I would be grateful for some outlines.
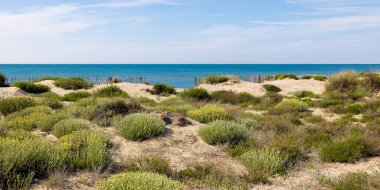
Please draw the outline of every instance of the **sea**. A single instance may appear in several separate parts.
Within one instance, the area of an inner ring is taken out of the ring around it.
[[[27,77],[56,76],[69,77],[73,76],[88,77],[140,77],[144,77],[150,84],[163,83],[182,88],[186,88],[194,86],[194,77],[203,77],[209,75],[232,75],[241,76],[264,75],[272,75],[282,73],[301,75],[308,74],[313,74],[330,75],[341,71],[352,70],[360,72],[363,71],[376,71],[380,70],[380,64],[0,64],[0,72],[5,74],[9,77]]]

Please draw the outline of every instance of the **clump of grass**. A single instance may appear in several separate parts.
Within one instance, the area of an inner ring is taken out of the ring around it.
[[[275,77],[276,80],[280,80],[288,78],[298,80],[298,77],[296,75],[292,74],[276,74]]]
[[[129,116],[128,116],[120,121],[116,124],[116,127],[120,135],[129,140],[139,141],[148,139],[159,136],[160,135],[164,133],[165,129],[165,123],[162,119],[157,116],[145,113],[137,113]]]
[[[193,110],[187,112],[187,115],[196,120],[202,123],[208,123],[217,120],[225,120],[230,118],[230,115],[226,109],[222,107],[215,104],[208,104],[200,108]]]
[[[282,91],[280,88],[274,85],[269,84],[265,84],[264,86],[263,84],[263,87],[266,91],[268,93],[277,93]]]
[[[119,97],[124,98],[128,97],[128,94],[119,88],[119,87],[115,85],[112,85],[108,86],[98,90],[99,91],[94,92],[94,96],[101,97]]]
[[[48,106],[49,107],[53,109],[59,109],[64,107],[63,103],[58,99],[50,98],[44,98],[40,99],[37,99],[37,104],[42,105]]]
[[[117,174],[101,182],[97,186],[97,190],[106,190],[129,189],[150,189],[171,190],[182,190],[187,189],[181,183],[174,181],[163,175],[146,172],[127,172],[125,173]]]
[[[89,128],[89,122],[85,120],[72,118],[68,118],[70,119],[67,119],[60,121],[53,126],[52,134],[59,138],[65,135],[67,135],[73,133],[74,131],[85,130]]]
[[[40,137],[29,135],[25,136],[27,133],[20,132],[19,134],[23,134],[24,138],[20,138],[20,136],[15,134],[0,138],[0,164],[0,186],[6,189],[24,189],[36,178],[45,177],[51,172],[63,166],[63,153],[48,141]]]
[[[146,158],[141,158],[134,160],[129,161],[125,166],[126,170],[129,171],[135,172],[139,171],[144,172],[148,172],[160,174],[170,177],[173,173],[172,169],[171,171],[169,160],[159,157],[144,157]]]
[[[304,75],[300,78],[303,79],[312,79],[320,81],[326,81],[327,79],[327,77],[322,75]]]
[[[153,94],[165,96],[168,96],[172,94],[176,94],[176,90],[175,87],[164,84],[156,84],[153,86],[152,93]]]
[[[248,140],[248,131],[246,127],[245,126],[235,122],[231,121],[228,121],[218,120],[213,122],[212,122],[207,125],[200,128],[198,132],[201,138],[207,143],[211,145],[220,145],[224,144],[228,145],[233,146],[240,144],[240,143]]]
[[[62,77],[54,76],[43,76],[45,77],[40,77],[35,81],[38,82],[47,80],[51,80],[56,81],[60,79],[62,79]]]
[[[81,170],[85,169],[92,170],[100,170],[106,168],[110,164],[111,160],[111,156],[108,150],[109,140],[105,136],[93,131],[87,130],[83,130],[79,131],[76,131],[68,135],[61,137],[57,143],[57,146],[61,148],[64,152],[66,161],[65,166],[73,170]]]
[[[254,98],[251,94],[243,92],[244,93],[235,93],[231,91],[226,91],[222,90],[220,91],[216,91],[211,93],[211,97],[216,100],[217,100],[221,103],[227,103],[235,105],[243,104],[252,102]]]
[[[75,90],[82,89],[87,89],[93,87],[93,84],[91,83],[86,82],[83,78],[77,77],[73,77],[69,78],[58,78],[55,82],[54,84],[58,87],[68,90],[71,89]]]
[[[372,109],[372,106],[370,104],[366,103],[356,103],[349,105],[347,108],[348,113],[353,114],[361,114]]]
[[[59,122],[63,120],[67,119],[72,116],[69,113],[65,112],[59,112],[55,113],[48,115],[47,116],[42,118],[37,122],[36,127],[41,130],[45,132],[51,131],[52,130],[54,125]]]
[[[185,90],[179,94],[181,97],[188,98],[192,98],[198,100],[207,100],[211,97],[210,96],[206,89],[200,88],[190,88]]]
[[[295,92],[292,94],[298,98],[314,98],[315,96],[315,94],[313,92],[309,91],[299,91]]]
[[[6,116],[14,112],[16,112],[28,107],[31,107],[36,105],[36,103],[33,99],[29,98],[21,97],[14,97],[16,98],[11,98],[5,99],[0,101],[0,112],[4,115]]]
[[[331,77],[326,85],[326,90],[329,91],[333,91],[346,92],[349,90],[356,89],[359,84],[358,76],[357,73],[351,71],[347,71],[345,72],[339,73]]]
[[[14,87],[17,87],[21,89],[26,92],[36,94],[44,93],[50,91],[50,88],[48,86],[40,84],[35,84],[31,82],[14,82],[16,83],[12,83],[13,88]]]
[[[337,142],[333,142],[328,144],[323,147],[322,148],[320,152],[320,157],[322,161],[329,162],[354,162],[361,158],[366,156],[367,153],[368,155],[369,148],[367,143],[363,136],[359,135],[353,135]]]
[[[92,95],[89,92],[81,91],[77,92],[73,92],[66,94],[63,96],[63,100],[66,101],[74,102],[84,98],[90,97]]]
[[[33,107],[27,108],[18,112],[15,112],[7,116],[8,117],[4,120],[5,124],[3,125],[17,129],[31,130],[37,127],[37,123],[43,118],[47,116],[48,114],[52,112],[52,109],[48,107],[44,106],[36,106],[38,107]]]
[[[270,144],[270,147],[277,150],[281,151],[285,156],[286,154],[286,162],[285,162],[287,167],[291,167],[295,165],[300,161],[306,160],[307,157],[305,151],[304,153],[303,148],[301,142],[300,142],[298,137],[295,137],[291,134],[277,134]]]
[[[363,73],[361,74],[362,80],[360,81],[360,85],[364,87],[363,88],[367,89],[372,92],[376,92],[380,90],[380,74],[378,73],[373,72],[371,73]]]
[[[250,181],[255,182],[263,182],[263,183],[267,182],[267,178],[275,174],[281,173],[285,172],[285,168],[286,158],[280,151],[273,149],[257,149],[246,153],[239,157],[240,162],[247,167],[248,173],[247,177]]]
[[[377,189],[377,187],[376,186],[372,186],[371,181],[371,176],[365,172],[351,172],[343,175],[339,177],[334,179],[330,179],[324,176],[318,176],[318,179],[321,184],[324,185],[331,187],[334,190],[345,190],[349,189],[356,190],[373,189],[371,188]]]
[[[165,111],[178,113],[185,114],[189,111],[193,109],[194,109],[194,107],[185,101],[177,97],[173,98],[169,98],[157,104],[153,109]]]
[[[276,93],[267,93],[267,94],[262,97],[261,97],[254,99],[252,104],[253,104],[254,109],[263,110],[267,110],[274,107],[277,104],[282,101],[283,98],[284,97]]]
[[[202,83],[209,84],[217,84],[226,82],[230,79],[227,76],[215,75],[211,76],[206,76],[202,81]]]
[[[275,106],[273,110],[271,110],[273,114],[274,113],[281,113],[298,112],[303,112],[307,110],[309,106],[308,105],[308,104],[302,101],[295,99],[286,99],[284,100]]]
[[[1,73],[0,74],[0,87],[6,87],[7,86],[6,81],[7,79],[5,74]]]

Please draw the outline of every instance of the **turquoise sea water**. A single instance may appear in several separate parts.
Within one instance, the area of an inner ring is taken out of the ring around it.
[[[291,73],[299,75],[306,74],[323,74],[327,75],[346,70],[367,71],[380,70],[380,64],[327,64],[323,65],[319,64],[236,64],[152,64],[85,64],[75,65],[31,64],[14,65],[8,64],[0,64],[0,71],[10,77],[27,77],[50,76],[61,76],[66,77],[70,76],[93,77],[104,77],[115,76],[122,77],[144,77],[151,83],[165,83],[183,88],[188,87],[192,87],[194,83],[194,77],[200,77],[208,75],[221,74],[225,74],[241,76],[254,75],[269,75],[281,73]]]

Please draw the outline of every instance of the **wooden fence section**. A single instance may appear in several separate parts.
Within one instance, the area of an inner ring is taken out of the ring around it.
[[[145,77],[140,76],[142,77],[80,77],[91,83],[98,84],[111,83],[116,81],[119,82],[138,83],[145,83],[147,82],[145,78]],[[42,78],[45,78],[43,77],[8,77],[6,81],[7,84],[11,84],[11,83],[20,81],[33,82],[37,81]]]

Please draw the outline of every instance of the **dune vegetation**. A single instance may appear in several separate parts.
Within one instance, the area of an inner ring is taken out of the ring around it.
[[[134,91],[125,90],[122,82],[116,85],[94,86],[81,78],[45,78],[54,81],[54,87],[73,90],[65,94],[55,94],[50,86],[29,82],[17,82],[6,88],[5,75],[0,75],[0,85],[3,89],[17,87],[26,93],[22,96],[0,99],[0,189],[253,189],[276,189],[277,184],[289,189],[380,189],[380,164],[371,165],[371,169],[359,167],[363,163],[380,157],[380,75],[376,73],[358,73],[349,71],[335,74],[329,78],[315,75],[299,77],[291,74],[280,74],[275,76],[277,80],[312,79],[325,81],[325,90],[321,95],[307,90],[297,90],[285,95],[279,93],[284,91],[275,85],[261,84],[266,94],[259,96],[253,93],[222,89],[210,92],[207,88],[192,88],[180,90],[166,84],[157,84],[141,91],[156,99],[134,95]],[[210,76],[203,79],[203,83],[216,86],[232,79],[224,76]],[[311,168],[319,168],[325,171],[335,167],[335,175],[331,175],[327,172],[315,174]]]

